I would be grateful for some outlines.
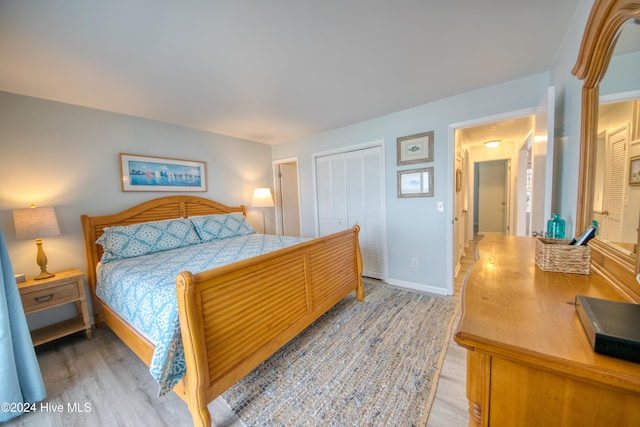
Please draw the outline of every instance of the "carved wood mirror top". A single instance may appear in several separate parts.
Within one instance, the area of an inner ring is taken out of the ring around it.
[[[577,62],[572,73],[583,81],[579,180],[576,231],[579,233],[590,225],[597,210],[595,203],[600,203],[599,196],[595,197],[598,182],[596,170],[598,147],[598,121],[600,85],[604,79],[623,26],[626,22],[640,20],[640,0],[595,0],[584,34]],[[634,277],[640,272],[640,262],[637,254],[640,234],[638,230],[639,224],[635,224],[633,236],[626,236],[627,244],[619,246],[609,244],[603,239],[595,239],[590,242],[592,257],[592,267],[595,272],[602,275],[621,293],[630,300],[640,304],[640,286]],[[631,220],[637,223],[638,213],[634,212],[636,218]],[[622,250],[620,246],[626,246],[628,250]]]

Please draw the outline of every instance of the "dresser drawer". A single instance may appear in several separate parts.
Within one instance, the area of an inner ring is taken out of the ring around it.
[[[31,292],[25,292],[21,294],[22,303],[25,312],[29,312],[38,310],[72,301],[78,299],[80,296],[78,291],[78,287],[76,283],[70,283]]]

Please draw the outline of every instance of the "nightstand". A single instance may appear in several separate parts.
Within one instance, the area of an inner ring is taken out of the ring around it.
[[[56,323],[31,332],[33,345],[36,346],[76,332],[84,330],[87,338],[92,339],[92,331],[89,316],[82,272],[78,268],[55,273],[53,278],[38,280],[31,278],[17,285],[20,293],[25,314],[34,313],[74,302],[79,316]]]

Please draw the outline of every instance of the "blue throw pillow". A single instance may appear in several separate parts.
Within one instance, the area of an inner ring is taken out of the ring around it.
[[[202,241],[206,242],[223,239],[231,237],[247,235],[256,233],[242,213],[237,213],[221,214],[189,217]]]
[[[104,232],[96,242],[103,246],[104,252],[100,262],[106,263],[110,261],[134,257],[201,243],[200,239],[193,226],[192,222],[184,218],[173,219],[105,228]]]

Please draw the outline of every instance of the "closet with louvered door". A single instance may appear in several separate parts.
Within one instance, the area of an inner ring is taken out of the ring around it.
[[[605,187],[603,205],[603,211],[607,213],[603,215],[603,224],[601,224],[600,237],[603,239],[615,242],[623,241],[621,233],[622,224],[621,220],[624,207],[625,189],[627,182],[628,171],[626,172],[628,131],[626,126],[611,133],[607,136],[606,161],[607,167],[605,168],[604,185]]]
[[[319,232],[322,236],[351,227],[356,223],[361,229],[359,236],[363,259],[364,276],[382,279],[386,278],[385,261],[386,234],[382,153],[382,146],[374,147],[316,157],[317,206],[318,212]]]

